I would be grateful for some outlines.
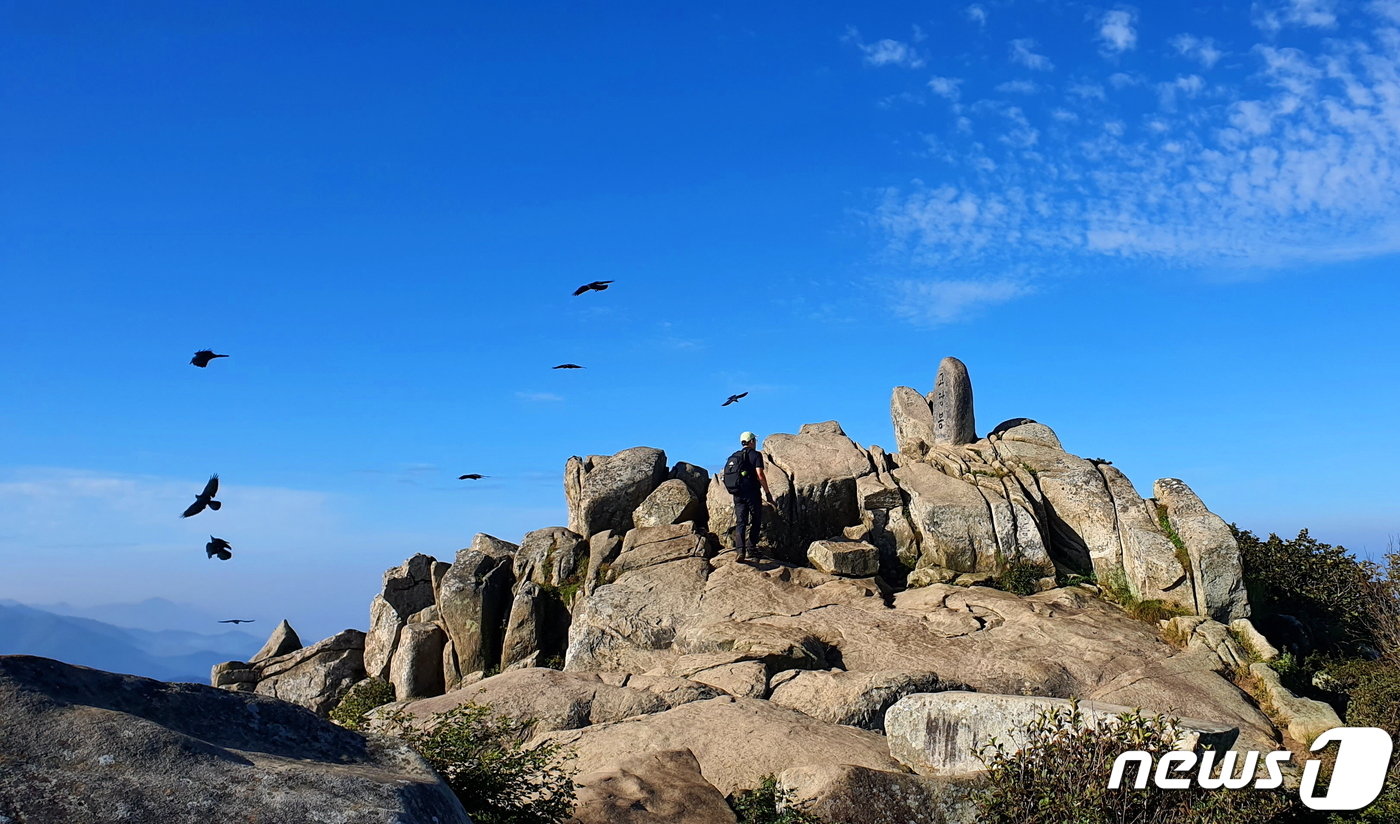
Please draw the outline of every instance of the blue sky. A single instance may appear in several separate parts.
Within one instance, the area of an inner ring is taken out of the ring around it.
[[[980,431],[1014,415],[1050,423],[1074,453],[1113,460],[1147,493],[1155,477],[1181,476],[1224,518],[1261,532],[1301,529],[1372,556],[1400,529],[1390,481],[1399,456],[1396,322],[1400,241],[1400,1],[1283,0],[1194,9],[1065,3],[705,4],[382,4],[0,3],[0,266],[6,288],[0,318],[0,596],[33,603],[133,601],[156,595],[292,623],[309,638],[363,623],[381,571],[418,550],[447,559],[479,530],[517,541],[526,530],[565,522],[560,473],[565,458],[644,444],[713,468],[743,428],[767,434],[834,417],[861,443],[890,446],[889,388],[904,383],[927,391],[942,355],[962,357],[974,378]],[[225,477],[224,511],[176,519],[210,471]],[[210,532],[233,542],[234,562],[206,561],[201,547]],[[204,346],[232,355],[201,371],[185,362]],[[570,296],[577,284],[614,278],[608,293]],[[494,476],[473,485],[454,478],[472,470]]]

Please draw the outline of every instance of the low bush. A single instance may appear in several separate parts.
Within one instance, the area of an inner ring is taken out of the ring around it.
[[[739,824],[822,824],[821,820],[794,807],[790,795],[778,786],[774,776],[768,775],[761,778],[757,788],[740,792],[730,799],[729,804],[736,814]]]
[[[1367,598],[1376,567],[1357,560],[1344,547],[1327,544],[1312,538],[1306,528],[1296,538],[1285,540],[1274,534],[1262,540],[1250,532],[1231,525],[1240,549],[1242,570],[1254,620],[1273,639],[1302,656],[1314,650],[1332,655],[1353,656],[1374,647],[1375,641]],[[1296,638],[1298,627],[1304,631],[1304,637]]]
[[[494,713],[489,707],[468,704],[434,715],[426,724],[400,711],[389,717],[387,732],[400,738],[418,751],[449,785],[476,824],[558,824],[571,816],[575,794],[571,770],[565,767],[567,760],[557,745],[547,744],[531,747],[525,744],[531,724]]]
[[[1327,665],[1322,669],[1345,696],[1344,722],[1349,726],[1372,726],[1387,730],[1393,738],[1400,740],[1400,670],[1386,660],[1357,660],[1353,659]],[[1358,822],[1365,824],[1391,824],[1400,820],[1400,759],[1393,757],[1384,790],[1376,801],[1359,812],[1333,814],[1329,823]]]
[[[1128,750],[1144,750],[1156,756],[1175,749],[1177,730],[1174,720],[1128,712],[1107,723],[1094,723],[1072,702],[1069,708],[1043,711],[1023,731],[1029,744],[1015,753],[995,739],[984,743],[977,753],[987,770],[987,785],[974,794],[979,822],[990,824],[1247,824],[1283,824],[1304,812],[1295,794],[1285,790],[1162,790],[1150,781],[1145,789],[1132,789],[1135,768],[1129,770],[1121,789],[1107,789],[1116,756]]]
[[[363,728],[366,714],[376,708],[395,701],[394,687],[382,678],[369,678],[354,684],[337,705],[329,713],[330,720],[348,729],[359,730]]]
[[[1155,623],[1175,617],[1191,615],[1191,611],[1180,606],[1157,599],[1143,600],[1133,593],[1127,582],[1125,574],[1121,567],[1112,571],[1101,584],[1103,596],[1121,606],[1128,614],[1137,619],[1149,623]]]
[[[1024,596],[1038,592],[1038,583],[1041,579],[1054,574],[1054,568],[1046,564],[1018,558],[1007,563],[1004,569],[994,577],[994,584],[997,589]]]

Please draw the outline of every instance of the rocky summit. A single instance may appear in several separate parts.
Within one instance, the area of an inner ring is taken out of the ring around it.
[[[387,571],[364,633],[352,629],[304,648],[290,626],[280,626],[254,660],[215,666],[212,684],[239,694],[230,725],[275,705],[308,726],[363,678],[389,681],[398,701],[370,715],[369,726],[398,709],[419,718],[475,702],[530,724],[530,735],[573,753],[579,788],[576,822],[729,822],[735,819],[722,799],[772,777],[805,810],[827,821],[932,823],[971,820],[967,797],[981,770],[968,749],[993,735],[1006,742],[1035,712],[1079,698],[1092,718],[1135,708],[1181,718],[1186,742],[1267,751],[1340,722],[1274,683],[1270,718],[1227,675],[1273,650],[1253,626],[1233,533],[1181,479],[1157,479],[1148,498],[1110,462],[1070,454],[1050,426],[1028,418],[1011,418],[978,437],[968,368],[948,357],[928,393],[897,386],[890,401],[895,451],[854,443],[836,421],[807,424],[762,442],[774,504],[764,511],[761,561],[740,564],[733,551],[734,506],[720,479],[653,446],[568,459],[563,470],[568,525],[537,528],[516,544],[482,533],[448,563],[422,553]],[[246,747],[225,757],[187,736],[181,745],[213,764],[251,758]],[[1171,621],[1141,621],[1121,605],[1155,600]],[[40,689],[12,674],[13,689]]]

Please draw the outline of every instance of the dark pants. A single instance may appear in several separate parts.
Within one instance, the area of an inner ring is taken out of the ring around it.
[[[757,547],[760,535],[763,513],[761,499],[757,494],[751,497],[734,495],[733,502],[736,521],[735,534],[736,547],[742,550],[746,548],[752,549]]]

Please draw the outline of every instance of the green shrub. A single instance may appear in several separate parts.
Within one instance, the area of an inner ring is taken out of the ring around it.
[[[1054,574],[1053,568],[1046,564],[1030,561],[1020,557],[1008,562],[1003,570],[994,579],[995,588],[1023,596],[1037,593],[1039,580]]]
[[[531,724],[496,714],[488,707],[466,703],[447,712],[436,714],[425,724],[400,711],[388,719],[390,733],[404,740],[424,757],[453,790],[473,820],[479,824],[557,824],[571,816],[575,793],[571,770],[566,769],[558,745],[546,744],[530,748],[525,744]]]
[[[794,807],[790,795],[778,786],[774,775],[762,776],[758,788],[737,793],[729,802],[737,817],[739,824],[822,824],[821,820]]]
[[[382,678],[368,678],[353,685],[336,706],[329,713],[329,720],[349,729],[358,730],[363,728],[365,716],[369,711],[395,701],[394,687]]]
[[[1222,791],[1159,789],[1150,781],[1144,790],[1131,788],[1136,768],[1130,768],[1120,790],[1107,789],[1114,759],[1125,750],[1144,750],[1156,756],[1175,749],[1176,722],[1161,716],[1145,716],[1138,712],[1126,713],[1107,723],[1092,723],[1072,701],[1069,708],[1043,711],[1022,730],[1028,745],[1014,753],[996,739],[984,743],[976,753],[987,769],[987,784],[973,796],[978,809],[977,821],[991,824],[1251,824],[1287,821],[1302,808],[1295,795],[1284,789],[1273,791],[1241,790]]]
[[[1125,571],[1118,566],[1107,575],[1101,586],[1104,597],[1111,601],[1120,605],[1130,616],[1148,623],[1155,623],[1175,617],[1191,615],[1191,611],[1180,606],[1157,599],[1140,600],[1127,583]]]
[[[1278,615],[1290,615],[1302,623],[1311,634],[1322,652],[1351,656],[1374,644],[1367,596],[1375,568],[1354,558],[1344,547],[1326,544],[1313,539],[1305,528],[1294,539],[1284,540],[1273,534],[1263,541],[1249,531],[1231,525],[1240,548],[1242,571],[1256,624]]]
[[[1330,664],[1323,669],[1342,688],[1347,700],[1344,719],[1348,726],[1375,726],[1386,730],[1395,738],[1400,739],[1400,670],[1385,660],[1373,661],[1354,659]],[[1354,813],[1336,813],[1328,820],[1336,824],[1343,822],[1362,822],[1366,824],[1392,824],[1400,819],[1400,759],[1393,758],[1384,789],[1378,799],[1366,808]]]

